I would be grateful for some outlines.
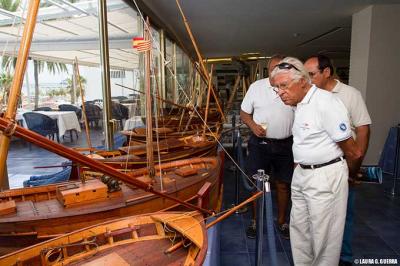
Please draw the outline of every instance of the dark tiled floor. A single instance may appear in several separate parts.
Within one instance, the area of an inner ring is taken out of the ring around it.
[[[34,145],[29,150],[29,146],[25,141],[13,138],[11,142],[7,161],[7,165],[10,183],[10,187],[15,187],[22,186],[23,181],[29,178],[30,175],[37,175],[58,172],[62,168],[34,168],[38,166],[50,166],[59,165],[67,159],[50,152]],[[62,144],[69,147],[88,147],[86,141],[85,133],[82,131],[77,139],[74,133],[72,142],[70,138],[60,138],[61,145]],[[102,145],[103,134],[101,129],[91,129],[90,131],[92,146],[97,146]]]
[[[365,258],[396,258],[400,264],[400,199],[393,199],[385,196],[384,190],[392,185],[390,177],[386,177],[383,185],[365,184],[359,187],[356,197],[356,208],[353,245],[354,257],[358,259]],[[220,233],[221,241],[220,245],[221,265],[255,265],[255,240],[246,238],[245,231],[251,220],[251,212],[235,215],[222,222]],[[12,142],[7,163],[11,185],[18,186],[32,174],[49,173],[59,171],[60,168],[35,169],[34,166],[53,165],[58,165],[66,159],[36,147],[29,150],[28,145],[21,141],[17,140]],[[235,179],[233,171],[229,170],[230,164],[228,160],[225,165],[224,186],[224,196],[223,209],[229,208],[234,201],[234,189]],[[281,238],[276,231],[276,242],[278,265],[293,265],[289,241]],[[68,139],[61,141],[64,145],[72,147],[80,146],[86,147],[85,133],[81,132],[78,139],[72,142]],[[102,130],[92,130],[91,133],[93,146],[101,145],[102,135]],[[264,265],[269,264],[269,253],[265,235]],[[240,188],[240,201],[244,200],[249,195]],[[272,211],[276,213],[275,204]],[[273,190],[273,200],[275,199]]]
[[[395,258],[400,265],[400,199],[394,199],[386,196],[384,191],[392,185],[390,177],[386,177],[383,185],[365,184],[359,186],[356,196],[356,206],[353,245],[354,259],[376,259]],[[255,265],[255,240],[249,239],[245,236],[245,231],[251,220],[251,212],[232,216],[226,220],[221,225],[221,265]],[[283,239],[275,230],[277,257],[278,265],[293,265],[290,245],[290,241]],[[229,208],[234,201],[234,187],[235,181],[234,172],[230,170],[230,163],[226,162],[225,166],[224,185],[224,208]],[[264,248],[263,264],[268,266],[270,257],[267,244],[266,235],[264,235]],[[248,195],[241,186],[240,191],[240,200],[244,200]],[[275,204],[273,207],[273,214],[277,213]],[[275,199],[275,194],[273,190],[273,202]]]

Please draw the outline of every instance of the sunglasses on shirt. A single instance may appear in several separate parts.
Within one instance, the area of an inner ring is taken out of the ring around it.
[[[293,68],[298,71],[300,72],[300,71],[297,67],[292,64],[284,62],[281,63],[275,66],[278,67],[280,69],[285,69],[289,70]]]

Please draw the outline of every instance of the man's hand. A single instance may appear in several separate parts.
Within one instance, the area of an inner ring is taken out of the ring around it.
[[[252,115],[247,113],[242,110],[241,109],[240,114],[241,120],[252,130],[253,134],[257,136],[258,137],[265,137],[266,135],[266,130],[261,127],[261,125],[256,124],[253,119]]]
[[[262,126],[255,123],[251,125],[250,128],[254,134],[255,135],[262,138],[266,136],[266,131]]]

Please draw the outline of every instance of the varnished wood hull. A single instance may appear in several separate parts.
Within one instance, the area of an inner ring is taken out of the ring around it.
[[[185,126],[181,126],[183,127],[171,126],[165,126],[154,129],[153,138],[154,141],[171,138],[181,138],[198,135],[203,132],[203,124],[192,124],[186,130]],[[121,133],[127,136],[129,141],[133,141],[138,142],[145,143],[147,138],[145,128],[135,128],[129,131],[122,131]],[[214,134],[218,136],[218,131],[219,132],[221,128],[221,124],[217,123],[211,124],[209,122],[208,128],[206,128],[206,133],[210,135],[209,130],[215,133]],[[158,130],[160,133],[156,134]]]
[[[203,217],[197,212],[184,213],[174,212],[167,213],[157,213],[127,217],[122,219],[110,221],[79,230],[4,256],[0,257],[0,265],[38,265],[42,266],[49,265],[148,265],[202,265],[207,249],[207,237]],[[183,239],[186,239],[185,247],[181,247],[169,254],[165,253],[170,247]]]
[[[31,194],[21,193],[21,189],[13,197],[11,191],[0,192],[0,199],[5,200],[14,199],[17,204],[18,213],[0,216],[0,239],[2,243],[7,243],[7,252],[13,242],[19,243],[18,239],[31,236],[35,239],[45,239],[52,237],[115,218],[153,212],[178,206],[170,200],[158,197],[148,192],[122,185],[122,192],[109,193],[108,200],[84,204],[69,208],[65,208],[54,198],[55,190],[40,187],[30,188]],[[221,168],[220,160],[215,157],[207,157],[176,161],[156,166],[157,174],[162,168],[163,176],[163,192],[183,200],[195,201],[198,192],[206,182],[210,182],[209,203],[204,208],[215,209],[219,200]],[[175,169],[189,165],[198,168],[198,174],[183,178],[175,174]],[[147,169],[138,169],[128,174],[135,178],[141,178],[147,176]],[[161,183],[157,179],[153,185],[156,190],[161,190]],[[35,189],[40,192],[38,194],[32,193]],[[18,247],[22,247],[20,242]]]
[[[180,147],[176,149],[171,148],[165,151],[160,151],[159,153],[155,153],[154,158],[155,163],[165,163],[173,161],[186,159],[198,157],[215,156],[217,149],[216,142],[214,141],[198,147]],[[133,155],[129,154],[122,154],[122,152],[118,154],[114,153],[112,157],[101,159],[98,160],[117,169],[136,169],[146,167],[147,163],[146,155],[142,156]],[[102,155],[101,151],[99,154]]]

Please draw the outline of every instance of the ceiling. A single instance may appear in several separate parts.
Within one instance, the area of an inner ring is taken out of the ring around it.
[[[348,59],[350,51],[351,29],[352,14],[372,4],[399,4],[400,0],[301,0],[284,0],[280,1],[266,0],[181,0],[180,3],[203,56],[208,58],[240,55],[244,53],[256,52],[264,56],[268,56],[278,53],[282,53],[302,58],[318,53],[323,53],[333,58]],[[149,13],[157,16],[159,21],[167,26],[172,34],[194,55],[194,50],[174,0],[141,0],[138,5]]]
[[[88,0],[72,4],[65,0],[51,0],[52,6],[39,8],[38,15],[29,56],[34,59],[67,63],[72,63],[76,57],[81,65],[92,66],[98,66],[100,63],[98,10],[97,5],[98,0]],[[139,60],[138,52],[132,48],[132,37],[138,35],[137,12],[121,0],[107,0],[109,51],[109,60],[111,68],[129,70],[138,68]],[[26,7],[22,4],[16,12],[10,12],[0,8],[0,49],[1,55],[17,56],[19,45],[27,15]]]

